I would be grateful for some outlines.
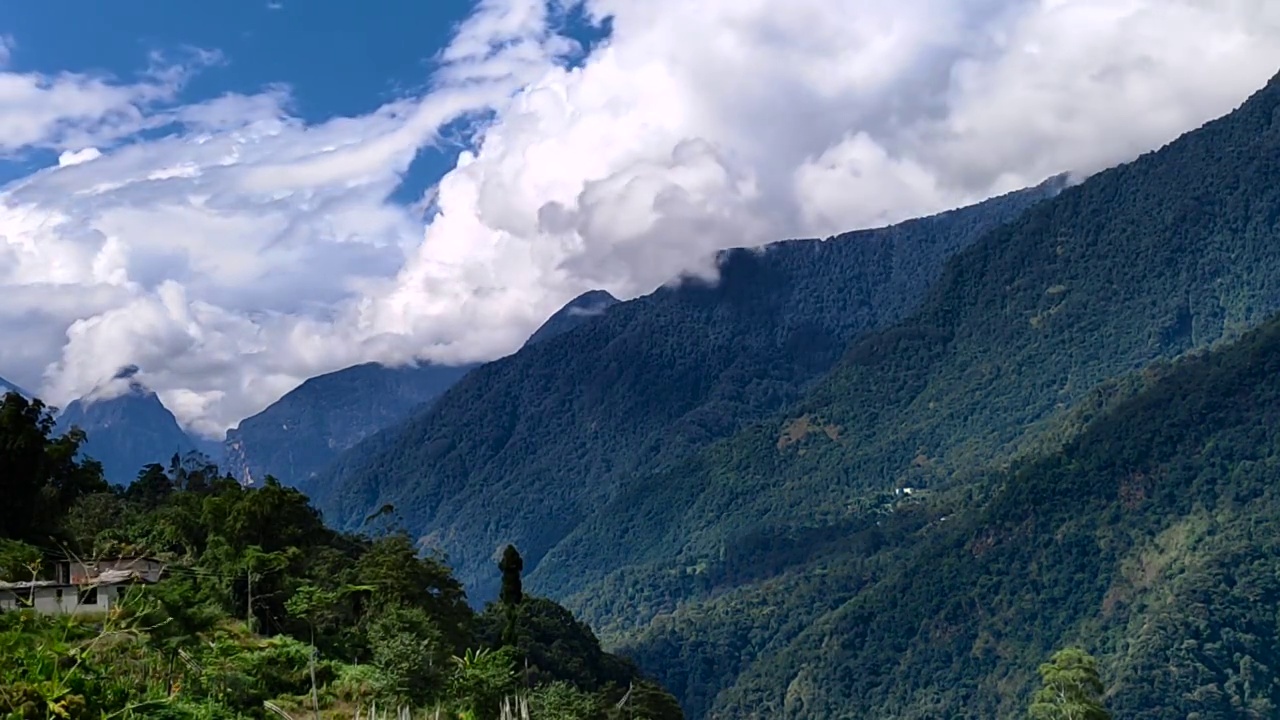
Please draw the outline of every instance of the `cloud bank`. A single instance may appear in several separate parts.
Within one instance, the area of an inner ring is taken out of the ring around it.
[[[1280,6],[1267,0],[774,0],[584,0],[581,10],[612,28],[608,39],[571,64],[574,43],[555,28],[571,0],[484,0],[443,51],[428,90],[357,116],[309,125],[292,115],[287,86],[178,106],[173,100],[188,74],[220,57],[198,52],[176,64],[153,58],[153,71],[134,85],[81,75],[44,76],[3,71],[4,61],[22,47],[6,38],[0,58],[0,154],[42,149],[60,152],[57,163],[0,189],[0,369],[59,404],[90,391],[130,364],[187,426],[211,436],[262,408],[308,377],[367,360],[483,361],[516,350],[544,318],[584,290],[603,289],[623,298],[645,293],[680,273],[709,273],[708,258],[716,249],[883,224],[964,204],[1069,170],[1083,175],[1125,161],[1235,107],[1280,69]],[[408,207],[389,200],[416,154],[459,126],[471,128],[455,166],[420,203]]]

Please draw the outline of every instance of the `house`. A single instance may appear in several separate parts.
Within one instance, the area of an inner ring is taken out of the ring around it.
[[[104,572],[119,571],[136,572],[148,582],[155,582],[159,580],[164,568],[164,563],[154,558],[143,556],[125,556],[117,558],[104,560],[83,561],[76,559],[64,559],[55,564],[55,578],[57,582],[68,585],[83,585]]]
[[[121,601],[133,587],[158,581],[163,571],[163,564],[151,558],[133,557],[87,563],[70,560],[60,561],[55,567],[55,579],[18,582],[0,582],[0,612],[24,609],[30,609],[49,614],[91,614],[107,612]]]

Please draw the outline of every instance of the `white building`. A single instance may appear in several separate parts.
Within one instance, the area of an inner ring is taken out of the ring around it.
[[[0,612],[27,609],[49,614],[85,614],[106,613],[123,599],[130,590],[140,585],[159,581],[164,566],[152,558],[121,558],[115,560],[87,563],[76,561],[62,561],[57,564],[55,572],[56,579],[19,582],[0,582]]]

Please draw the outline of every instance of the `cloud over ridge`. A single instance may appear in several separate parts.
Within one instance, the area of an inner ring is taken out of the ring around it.
[[[982,199],[1067,170],[1087,174],[1133,157],[1233,108],[1280,68],[1280,6],[1263,0],[901,0],[765,2],[761,0],[584,0],[580,8],[595,21],[610,20],[610,37],[570,64],[575,44],[557,25],[571,0],[484,0],[441,53],[428,89],[359,115],[309,125],[291,112],[287,87],[178,105],[175,93],[187,74],[219,58],[203,52],[169,65],[156,58],[153,71],[133,85],[82,75],[48,77],[0,70],[0,98],[13,118],[0,123],[0,153],[40,147],[61,154],[56,163],[0,189],[0,369],[60,404],[84,394],[129,364],[191,428],[214,435],[314,375],[368,360],[482,361],[515,350],[547,315],[586,290],[602,289],[624,298],[650,291],[679,273],[706,273],[709,255],[721,248],[884,224]],[[419,205],[405,206],[390,199],[415,156],[460,122],[472,130],[454,166]],[[23,49],[6,40],[5,57]]]

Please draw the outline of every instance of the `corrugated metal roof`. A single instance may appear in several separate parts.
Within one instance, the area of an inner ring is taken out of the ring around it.
[[[78,585],[62,583],[57,581],[47,580],[12,582],[0,582],[0,590],[19,591],[43,588],[72,587],[85,587],[103,585],[111,585],[129,582],[134,583],[145,583],[150,582],[140,571],[129,569],[104,571],[83,583]]]
[[[27,590],[36,588],[55,587],[60,587],[63,585],[56,581],[22,581],[20,582],[0,582],[0,590]]]

